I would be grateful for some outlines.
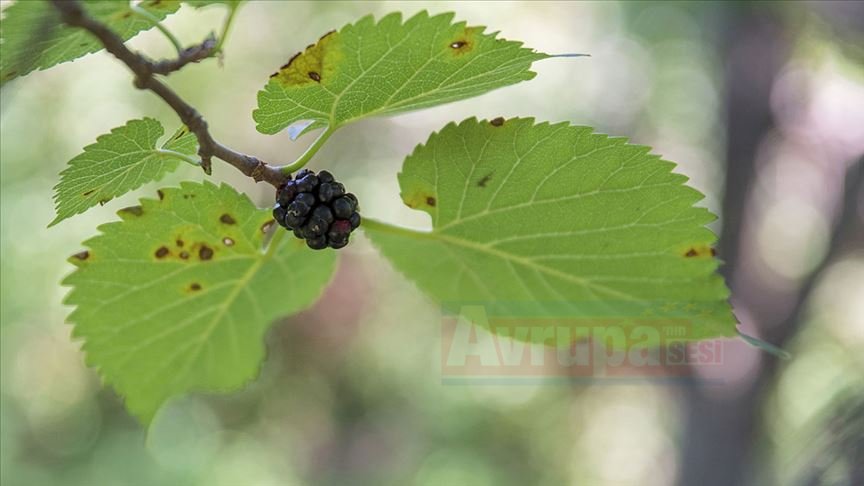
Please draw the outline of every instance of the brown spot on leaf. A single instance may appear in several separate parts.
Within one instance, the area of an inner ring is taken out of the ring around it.
[[[178,247],[182,247],[184,246],[184,242],[183,240],[178,238],[175,243]]]
[[[189,289],[192,291],[200,291],[201,289],[202,288],[200,284],[196,282],[192,282],[194,283],[191,283]]]
[[[156,250],[155,254],[156,258],[157,258],[161,259],[166,257],[170,252],[170,251],[167,247],[163,246]]]
[[[225,246],[232,246],[235,244],[234,240],[229,237],[224,237],[222,241]]]
[[[334,73],[342,52],[338,49],[339,39],[338,33],[332,32],[321,37],[317,43],[309,45],[304,51],[295,55],[275,73],[271,77],[274,82],[278,82],[288,86],[301,86],[320,82]]]
[[[489,173],[482,178],[477,182],[477,186],[483,188],[485,188],[490,180],[491,180],[493,173]]]
[[[110,198],[106,198],[99,201],[99,204],[100,206],[104,206],[106,203],[110,201]]]
[[[426,198],[426,204],[432,207],[435,207],[437,203],[436,199],[434,197],[430,196]]]
[[[73,255],[72,257],[76,259],[81,261],[85,261],[89,259],[90,255],[89,251],[85,250],[80,252]]]
[[[448,46],[452,54],[457,56],[466,54],[472,51],[474,46],[476,43],[475,39],[478,34],[482,32],[483,28],[481,27],[466,27],[463,32],[449,42]]]
[[[187,260],[189,257],[190,256],[188,252],[184,251],[182,251],[181,253],[180,251],[179,257],[184,260]]]
[[[161,190],[157,190],[157,193],[159,200],[164,200],[164,192]]]
[[[183,197],[185,199],[195,198],[195,194],[184,194]]]
[[[506,120],[502,117],[497,117],[490,121],[491,126],[499,127],[503,125],[505,121]]]
[[[220,220],[223,224],[232,225],[236,224],[236,221],[230,214],[226,213],[220,216]]]
[[[143,215],[143,208],[139,205],[134,206],[130,206],[122,209],[118,213],[135,216],[139,216]]]
[[[699,257],[706,258],[710,258],[716,256],[716,250],[708,245],[702,244],[698,244],[686,248],[688,249],[682,255],[687,258]]]
[[[214,254],[214,250],[205,245],[200,248],[199,253],[199,258],[203,261],[207,261],[212,259]]]
[[[96,192],[96,190],[94,189],[86,191],[82,195],[85,197],[89,196]]]

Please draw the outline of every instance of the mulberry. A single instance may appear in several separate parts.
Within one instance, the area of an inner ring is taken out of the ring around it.
[[[276,201],[273,211],[273,216],[276,221],[300,239],[304,239],[309,247],[317,250],[329,247],[336,249],[342,248],[348,244],[351,232],[360,225],[361,219],[358,209],[358,200],[354,194],[346,193],[344,186],[335,180],[332,174],[324,170],[317,174],[307,169],[298,172],[293,179],[289,179],[277,190]]]

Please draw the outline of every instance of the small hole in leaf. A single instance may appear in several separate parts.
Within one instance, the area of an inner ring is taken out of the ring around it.
[[[225,246],[232,246],[235,244],[234,240],[229,237],[224,237],[222,241]]]
[[[462,40],[458,40],[451,43],[450,46],[452,49],[459,49],[467,45],[467,42],[466,42]]]

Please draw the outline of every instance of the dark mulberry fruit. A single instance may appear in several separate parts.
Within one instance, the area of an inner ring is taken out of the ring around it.
[[[349,219],[353,212],[354,212],[355,206],[354,202],[350,199],[346,197],[342,197],[335,200],[332,204],[333,212],[336,218],[343,219]]]
[[[317,174],[307,169],[296,172],[294,179],[286,182],[278,189],[273,214],[274,219],[282,226],[291,231],[297,238],[304,239],[311,249],[323,249],[327,247],[337,249],[348,245],[351,232],[360,225],[361,220],[358,210],[358,201],[354,194],[346,193],[344,186],[335,180],[332,174],[324,170]]]

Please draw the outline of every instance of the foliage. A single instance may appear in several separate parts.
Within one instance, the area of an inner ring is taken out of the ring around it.
[[[87,32],[62,25],[58,15],[48,0],[29,0],[16,2],[3,12],[4,16],[0,30],[0,84],[35,71],[49,68],[58,64],[74,60],[87,54],[99,51],[104,47]],[[88,12],[120,35],[124,40],[152,27],[152,22],[138,15],[128,2],[109,0],[89,0],[83,3]],[[180,0],[144,0],[139,7],[160,20],[179,9]]]
[[[281,238],[281,231],[265,246],[269,229],[276,229],[268,210],[256,208],[248,198],[227,185],[183,183],[179,188],[160,189],[159,199],[143,199],[140,205],[118,211],[122,221],[101,225],[101,234],[85,242],[86,250],[69,259],[78,269],[63,282],[73,288],[65,303],[76,306],[69,319],[76,324],[74,335],[83,339],[88,364],[98,368],[105,381],[125,396],[128,409],[147,423],[167,397],[192,390],[213,391],[236,389],[255,376],[264,356],[262,336],[275,318],[301,310],[313,302],[329,280],[335,265],[334,252],[313,252],[294,239]]]
[[[734,334],[734,322],[727,302],[728,290],[716,272],[717,264],[710,249],[716,237],[703,226],[715,217],[703,208],[692,207],[703,195],[684,185],[686,177],[670,172],[675,165],[649,153],[647,147],[626,144],[624,139],[593,134],[591,128],[549,123],[534,124],[533,119],[479,121],[473,119],[447,126],[407,158],[399,177],[404,204],[430,214],[434,230],[423,232],[372,226],[367,229],[385,255],[421,288],[442,302],[561,302],[593,307],[599,305],[620,306],[625,316],[636,317],[624,302],[650,303],[653,318],[673,317],[688,319],[694,326],[688,337],[696,339]]]
[[[149,118],[139,120],[132,120],[122,127],[115,128],[110,133],[98,137],[95,143],[84,148],[84,152],[71,160],[68,168],[61,172],[61,180],[55,188],[55,198],[57,217],[51,222],[52,226],[67,218],[83,212],[97,204],[103,204],[148,182],[160,180],[164,175],[175,170],[184,155],[194,155],[197,149],[197,140],[185,127],[180,129],[158,149],[155,144],[165,131],[159,121]]]
[[[347,123],[370,116],[391,114],[433,106],[482,94],[491,90],[533,78],[535,74],[529,70],[531,63],[549,56],[521,47],[521,43],[497,38],[495,34],[484,34],[484,27],[468,27],[465,22],[452,23],[453,13],[430,16],[424,10],[403,23],[400,13],[389,14],[376,23],[371,16],[324,35],[319,41],[293,57],[274,74],[258,98],[259,106],[253,115],[259,131],[272,134],[300,121],[312,122],[303,128],[303,132],[326,126],[335,129]]]
[[[404,203],[432,216],[432,231],[422,232],[395,227],[364,216],[364,227],[393,265],[437,301],[565,303],[572,313],[596,303],[619,312],[631,303],[664,303],[658,316],[683,318],[694,324],[690,340],[735,334],[735,322],[711,247],[716,237],[703,226],[715,217],[694,205],[703,196],[685,184],[687,178],[672,172],[674,165],[622,139],[595,134],[590,128],[520,119],[471,120],[448,125],[406,159],[399,178]],[[256,208],[247,197],[227,185],[184,183],[118,212],[122,221],[101,225],[99,235],[85,242],[86,250],[69,259],[77,268],[63,283],[73,287],[65,303],[76,307],[69,317],[91,365],[125,398],[128,409],[146,424],[169,397],[196,391],[234,391],[255,377],[264,356],[262,337],[274,320],[312,305],[329,280],[337,257],[332,250],[313,252],[278,230],[270,240],[271,211]],[[551,57],[444,15],[421,13],[403,22],[400,14],[387,15],[377,22],[370,16],[325,35],[278,70],[260,93],[254,116],[259,131],[270,134],[289,128],[295,134],[327,128],[308,153],[276,174],[300,169],[335,129],[365,117],[395,114],[467,98],[533,78],[531,63]],[[212,154],[255,178],[264,165],[213,142],[206,130],[168,87],[139,73],[138,86],[158,93],[189,126],[157,146],[163,126],[154,119],[134,120],[100,137],[70,162],[56,188],[56,223],[166,175],[182,160],[198,164],[195,149],[208,164]],[[6,11],[2,26],[2,81],[98,51],[107,40],[61,25],[62,18],[47,1],[16,2]],[[86,1],[86,13],[119,34],[121,42],[154,25],[177,41],[158,21],[179,8],[179,0],[145,0],[143,16],[126,2]],[[236,1],[189,1],[193,7],[222,3],[229,10],[220,45],[238,5]]]

